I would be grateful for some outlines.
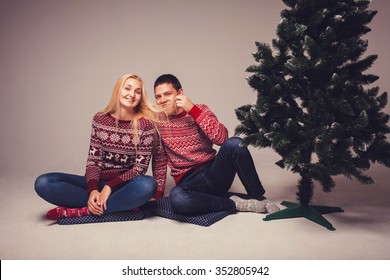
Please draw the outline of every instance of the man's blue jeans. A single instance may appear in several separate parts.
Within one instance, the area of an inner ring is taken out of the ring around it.
[[[231,137],[221,147],[214,160],[210,163],[204,165],[185,175],[179,183],[170,191],[169,198],[171,204],[174,210],[179,213],[191,215],[224,210],[235,210],[235,205],[233,201],[225,197],[223,197],[230,189],[236,174],[238,175],[245,189],[250,197],[256,199],[262,199],[265,192],[256,171],[252,157],[247,147],[241,145],[241,138],[237,137]]]
[[[86,180],[85,176],[76,175],[61,173],[48,173],[38,177],[35,182],[35,189],[39,196],[48,202],[55,205],[73,208],[77,208],[86,207],[89,197],[86,191]],[[128,182],[116,191],[112,192],[107,201],[107,208],[106,213],[128,210],[139,207],[147,202],[153,197],[157,190],[157,182],[152,176],[141,175]],[[104,186],[106,181],[101,181],[99,189],[100,191]]]

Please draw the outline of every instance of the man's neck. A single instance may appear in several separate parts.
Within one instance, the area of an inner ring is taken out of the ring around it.
[[[171,117],[173,117],[181,115],[185,112],[184,109],[180,108],[176,108],[178,109],[172,114],[168,116]]]
[[[186,115],[187,112],[181,108],[179,108],[175,114],[169,115],[170,118],[176,118],[181,117],[185,115]]]

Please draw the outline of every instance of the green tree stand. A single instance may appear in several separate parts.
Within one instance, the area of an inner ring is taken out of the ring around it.
[[[308,219],[316,223],[325,227],[329,230],[335,230],[332,224],[321,215],[326,214],[340,212],[344,212],[343,208],[330,206],[312,205],[302,205],[298,203],[283,201],[281,204],[287,208],[268,215],[262,220],[267,221],[279,219],[296,218],[303,217]]]

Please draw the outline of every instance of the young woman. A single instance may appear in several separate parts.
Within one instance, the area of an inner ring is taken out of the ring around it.
[[[142,79],[135,74],[128,74],[121,77],[116,83],[110,100],[105,109],[95,115],[93,119],[89,152],[87,160],[85,176],[60,173],[50,173],[39,176],[35,183],[35,189],[39,196],[48,202],[59,206],[47,212],[46,218],[56,220],[62,217],[71,217],[87,215],[101,215],[105,213],[135,209],[152,199],[156,199],[163,196],[165,184],[165,170],[164,161],[159,160],[164,152],[161,144],[156,126],[156,113],[149,104]],[[153,177],[145,175],[151,160],[152,162]]]

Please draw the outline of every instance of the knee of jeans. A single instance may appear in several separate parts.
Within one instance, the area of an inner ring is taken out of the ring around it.
[[[143,190],[151,196],[153,196],[157,191],[157,182],[153,177],[144,175],[146,176],[142,176]]]
[[[169,194],[169,201],[172,207],[175,211],[182,212],[183,208],[188,205],[188,192],[186,188],[184,187],[173,187]]]
[[[45,174],[38,176],[35,181],[34,186],[35,191],[40,195],[43,193],[47,186],[49,181],[48,176]]]
[[[242,141],[243,140],[239,137],[231,137],[224,142],[223,147],[229,150],[235,150],[238,146],[239,148]]]

